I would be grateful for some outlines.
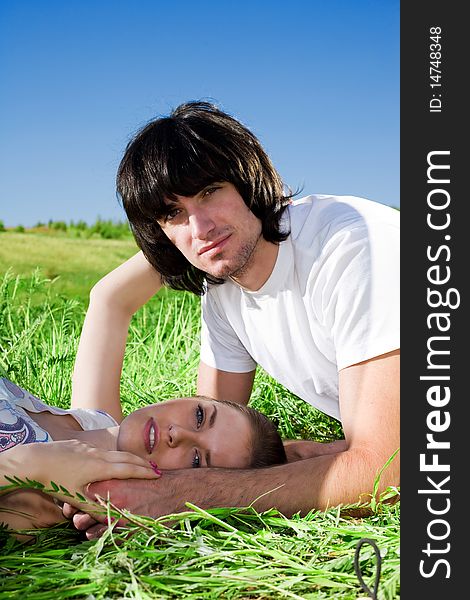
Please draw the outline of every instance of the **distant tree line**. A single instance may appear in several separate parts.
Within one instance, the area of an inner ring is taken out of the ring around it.
[[[68,237],[84,238],[123,239],[132,237],[128,221],[114,221],[110,219],[105,220],[98,217],[95,223],[90,225],[83,220],[66,222],[64,221],[55,221],[51,219],[46,223],[42,222],[37,222],[32,228],[26,228],[22,225],[18,225],[10,228],[5,228],[4,222],[0,220],[0,232],[11,231],[15,232],[36,233],[40,233],[58,235],[64,235]]]

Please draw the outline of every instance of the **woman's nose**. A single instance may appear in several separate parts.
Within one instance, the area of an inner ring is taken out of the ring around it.
[[[171,424],[168,429],[168,444],[171,448],[175,448],[186,441],[192,441],[194,437],[195,433],[180,426],[175,424]]]

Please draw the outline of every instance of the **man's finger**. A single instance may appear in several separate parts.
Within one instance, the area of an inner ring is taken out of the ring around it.
[[[92,526],[87,529],[85,534],[88,540],[98,539],[99,538],[103,535],[107,528],[108,527],[106,525],[98,524]]]
[[[97,525],[97,521],[88,514],[81,512],[76,512],[73,516],[73,523],[76,529],[81,530],[88,530],[89,528]]]
[[[64,502],[64,503],[62,507],[62,512],[65,518],[70,519],[78,512],[78,509],[68,503]]]

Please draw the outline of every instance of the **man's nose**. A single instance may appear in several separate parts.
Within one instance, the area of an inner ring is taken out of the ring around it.
[[[206,240],[210,232],[215,228],[215,224],[210,214],[207,209],[200,207],[196,207],[193,211],[189,216],[189,221],[191,229],[191,234],[193,239],[199,239]]]

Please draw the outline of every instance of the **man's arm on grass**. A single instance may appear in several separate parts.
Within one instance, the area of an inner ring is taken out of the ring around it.
[[[215,469],[199,469],[164,471],[161,479],[154,482],[135,481],[105,482],[90,485],[89,493],[106,497],[108,489],[112,502],[133,512],[156,517],[162,515],[185,510],[185,502],[189,501],[203,508],[222,506],[246,506],[252,504],[260,511],[275,507],[288,516],[299,511],[304,514],[313,508],[324,509],[330,506],[367,500],[373,489],[377,474],[399,446],[399,351],[395,351],[344,369],[339,373],[341,414],[346,446],[344,451],[315,457],[265,469],[243,470]],[[379,492],[388,486],[399,485],[398,456],[381,475]]]
[[[120,399],[120,379],[129,325],[132,315],[161,288],[161,278],[145,258],[142,252],[138,253],[101,279],[93,288],[90,294],[90,300],[81,335],[75,363],[72,381],[72,408],[88,408],[104,410],[120,422],[122,418]]]

